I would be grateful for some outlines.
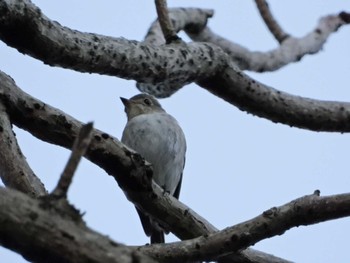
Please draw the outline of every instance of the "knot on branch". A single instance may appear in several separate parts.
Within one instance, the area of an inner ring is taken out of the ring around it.
[[[39,206],[43,209],[47,211],[53,211],[53,212],[58,214],[63,218],[69,219],[73,221],[78,224],[81,224],[86,225],[82,217],[85,213],[82,213],[76,208],[71,204],[70,204],[66,198],[62,198],[54,195],[48,195],[40,197],[39,198],[40,202]]]

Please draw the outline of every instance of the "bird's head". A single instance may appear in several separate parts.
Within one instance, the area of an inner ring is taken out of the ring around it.
[[[148,114],[156,112],[164,112],[160,104],[157,100],[156,98],[151,95],[145,93],[141,93],[141,94],[136,95],[129,99],[128,99],[121,97],[120,98],[125,107],[125,111],[129,120],[136,116],[144,114]]]

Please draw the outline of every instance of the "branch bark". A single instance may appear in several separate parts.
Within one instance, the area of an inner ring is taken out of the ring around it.
[[[17,48],[21,51],[42,60],[47,64],[70,68],[84,72],[93,72],[118,76],[148,84],[144,86],[138,85],[141,90],[160,96],[169,96],[184,85],[193,81],[220,97],[243,110],[261,117],[292,126],[317,131],[350,132],[350,104],[338,102],[326,102],[299,97],[284,93],[257,82],[241,72],[227,55],[220,47],[208,43],[172,44],[158,47],[123,39],[83,33],[63,27],[44,16],[39,9],[27,0],[0,0],[0,37],[8,44]],[[338,16],[330,16],[322,19],[318,28],[304,39],[321,39],[321,43],[332,32],[349,21],[349,14],[343,12]],[[209,12],[197,12],[198,23],[203,23],[210,16]],[[194,29],[190,27],[191,23],[187,22],[184,28],[193,33]],[[296,40],[290,37],[283,44]],[[195,28],[201,28],[195,22]],[[178,26],[182,23],[173,23]],[[205,29],[200,32],[208,31]]]
[[[153,262],[147,255],[160,262],[189,262],[193,260],[219,260],[224,256],[248,247],[264,239],[282,234],[288,229],[302,225],[307,225],[350,215],[350,194],[345,194],[323,197],[319,197],[319,190],[312,195],[299,198],[279,207],[275,207],[263,212],[260,216],[217,232],[190,240],[166,244],[148,245],[136,248],[121,245],[87,228],[79,216],[72,220],[70,214],[56,206],[55,200],[51,200],[47,197],[35,199],[16,191],[0,187],[0,229],[0,243],[6,247],[19,252],[29,260],[37,262],[131,262],[131,259],[137,258],[141,262]],[[250,261],[246,259],[242,261],[242,257],[230,258],[234,261],[225,260],[220,262],[284,262],[288,261],[272,257],[268,260]]]
[[[135,41],[130,41],[123,38],[115,38],[89,33],[84,33],[64,27],[56,22],[51,20],[41,13],[40,9],[28,0],[0,0],[0,37],[6,44],[15,48],[19,51],[38,59],[49,65],[72,69],[81,72],[95,73],[135,80],[142,83],[160,83],[166,88],[162,93],[174,92],[187,84],[192,82],[200,76],[207,76],[214,75],[216,71],[223,67],[226,61],[222,58],[226,56],[221,48],[206,43],[178,44],[170,44],[159,47]]]
[[[162,30],[164,38],[165,38],[166,42],[166,44],[169,44],[175,41],[181,41],[181,40],[177,35],[175,31],[169,16],[167,4],[167,0],[155,0],[155,3],[158,16],[158,20]]]
[[[286,33],[284,31],[274,18],[271,12],[268,4],[267,1],[263,0],[255,0],[258,10],[266,25],[272,34],[280,44],[286,39],[290,36]]]
[[[252,51],[238,44],[218,35],[212,31],[209,27],[205,27],[202,31],[186,30],[186,32],[193,41],[200,41],[214,44],[222,48],[238,66],[242,70],[248,70],[258,72],[263,72],[274,71],[293,62],[300,61],[305,55],[314,54],[322,50],[323,46],[332,33],[336,32],[341,26],[349,24],[349,19],[350,13],[342,12],[337,15],[329,15],[321,18],[317,26],[311,32],[300,38],[293,37],[289,37],[284,40],[279,47],[268,52]]]
[[[199,32],[204,29],[207,23],[208,19],[212,17],[214,13],[214,11],[210,9],[188,8],[169,8],[169,17],[172,22],[175,31],[178,32],[185,29],[190,31]],[[158,20],[157,18],[151,25],[144,39],[143,43],[149,45],[159,46],[166,43]]]
[[[143,262],[148,263],[154,263],[157,262],[147,256],[123,245],[119,244],[100,234],[88,228],[83,222],[70,220],[64,214],[60,214],[55,211],[54,202],[48,202],[47,198],[38,199],[33,199],[17,191],[6,189],[0,186],[0,245],[18,252],[28,260],[40,263],[70,263],[83,262],[98,263],[102,262],[115,263]]]
[[[350,132],[350,103],[345,102],[325,101],[311,99],[293,95],[280,91],[256,81],[243,73],[238,69],[234,67],[227,67],[223,72],[216,77],[201,80],[196,83],[201,86],[230,103],[237,106],[240,109],[247,112],[270,120],[276,123],[281,123],[300,128],[316,131],[340,132]]]
[[[252,219],[209,235],[199,237],[194,239],[171,243],[163,245],[156,244],[156,245],[140,247],[138,250],[146,254],[157,255],[157,260],[169,262],[183,262],[191,260],[199,260],[214,261],[218,260],[218,255],[223,256],[251,246],[264,239],[283,234],[286,231],[294,227],[298,227],[302,225],[308,225],[326,221],[332,219],[336,219],[350,215],[350,194],[343,194],[331,196],[320,197],[318,190],[314,194],[305,196],[292,201],[279,207],[274,207],[264,212],[260,215]]]
[[[34,197],[38,197],[47,194],[45,187],[29,166],[17,142],[17,140],[13,131],[11,122],[2,101],[0,99],[0,170],[0,176],[4,184],[5,185],[10,188],[15,189],[28,194]]]

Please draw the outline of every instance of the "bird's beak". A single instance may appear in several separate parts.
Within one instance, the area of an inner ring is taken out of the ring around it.
[[[128,107],[126,106],[130,105],[130,103],[128,99],[121,97],[120,98],[125,107]]]

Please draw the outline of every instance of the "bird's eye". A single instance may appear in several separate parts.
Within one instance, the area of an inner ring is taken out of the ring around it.
[[[145,97],[144,102],[145,104],[149,106],[152,104],[150,99],[146,98]]]

